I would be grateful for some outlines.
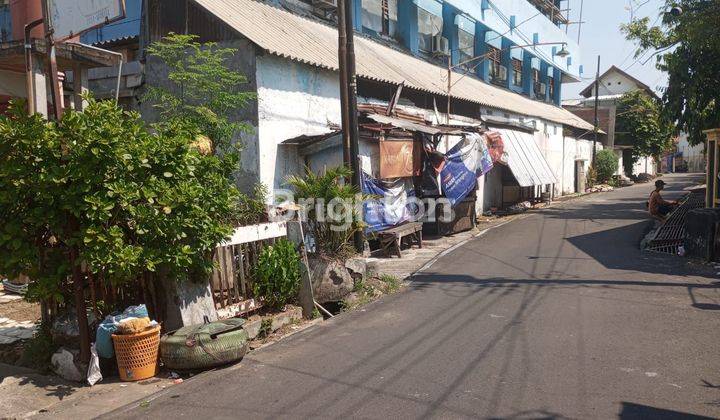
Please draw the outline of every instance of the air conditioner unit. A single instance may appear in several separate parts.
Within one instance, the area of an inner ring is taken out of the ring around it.
[[[439,55],[450,56],[450,50],[449,43],[448,39],[439,35],[435,35],[432,39],[432,53],[435,55]]]
[[[544,96],[546,93],[546,84],[544,83],[536,83],[535,90],[537,94]]]
[[[325,10],[333,10],[337,9],[337,0],[312,0],[312,4],[315,8]]]
[[[506,81],[508,76],[508,71],[506,66],[501,66],[503,65],[499,66],[499,72],[498,76],[499,80]]]

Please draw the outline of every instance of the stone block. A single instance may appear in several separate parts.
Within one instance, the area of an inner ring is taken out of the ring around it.
[[[0,335],[0,345],[6,345],[14,343],[20,340],[19,338],[15,337],[8,336],[4,335]]]
[[[354,281],[348,270],[342,261],[331,260],[320,258],[311,258],[309,261],[313,291],[315,299],[318,303],[323,303],[336,301],[340,301],[354,289]]]
[[[192,281],[186,278],[182,279],[166,278],[160,282],[164,296],[165,307],[163,308],[164,314],[164,325],[167,330],[174,330],[186,326],[204,323],[206,317],[211,322],[218,319],[217,313],[210,289],[209,278],[204,281]]]
[[[252,340],[256,338],[259,334],[262,323],[262,317],[256,316],[249,319],[243,324],[243,328],[248,334],[249,339]]]
[[[301,308],[297,307],[291,307],[283,312],[272,316],[271,331],[275,331],[284,326],[292,323],[296,320],[302,319],[302,312]]]

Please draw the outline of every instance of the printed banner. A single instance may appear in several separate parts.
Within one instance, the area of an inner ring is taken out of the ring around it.
[[[476,188],[477,178],[489,172],[493,166],[492,160],[483,137],[476,133],[467,134],[465,139],[450,149],[446,155],[446,161],[441,170],[440,175],[443,194],[450,202],[453,207]]]
[[[408,197],[414,196],[414,191],[412,181],[407,182],[405,179],[399,179],[392,183],[386,183],[373,178],[368,173],[362,172],[362,191],[366,194],[372,194],[378,198],[371,200],[365,200],[363,204],[363,218],[366,224],[366,232],[371,232],[380,231],[410,220],[411,216],[411,212],[408,205]]]

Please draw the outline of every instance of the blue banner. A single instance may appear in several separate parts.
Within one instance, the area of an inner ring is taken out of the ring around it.
[[[365,200],[363,204],[363,218],[366,225],[365,232],[371,232],[380,231],[395,226],[411,219],[411,209],[408,208],[407,197],[414,197],[414,190],[412,187],[412,180],[408,186],[405,179],[399,179],[391,186],[389,186],[379,180],[373,178],[368,173],[362,172],[362,193],[374,195],[376,199]]]
[[[482,136],[472,133],[449,150],[445,157],[446,161],[440,172],[441,184],[444,196],[449,200],[452,206],[463,200],[471,192],[476,188],[477,178],[487,173],[493,167],[492,159]]]

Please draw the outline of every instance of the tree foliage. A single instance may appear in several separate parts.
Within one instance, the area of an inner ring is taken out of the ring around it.
[[[246,76],[227,65],[236,53],[237,49],[220,47],[215,43],[199,43],[197,35],[170,34],[147,48],[148,54],[162,60],[168,67],[168,79],[173,87],[149,86],[143,100],[151,101],[159,112],[162,121],[172,121],[178,119],[194,123],[212,142],[213,151],[227,152],[233,148],[232,141],[236,134],[249,130],[249,126],[243,122],[231,120],[230,115],[245,107],[255,97],[255,93],[242,90],[248,81]]]
[[[294,188],[296,199],[313,201],[303,210],[316,245],[316,251],[324,255],[342,257],[352,253],[351,247],[348,241],[357,229],[362,229],[362,222],[354,206],[356,201],[368,197],[362,194],[359,189],[344,181],[352,176],[352,171],[346,166],[338,166],[326,169],[323,173],[316,174],[308,168],[304,177],[292,175],[287,178],[287,183]]]
[[[115,284],[133,279],[141,273],[162,267],[172,274],[206,272],[212,268],[210,253],[220,241],[230,235],[237,204],[237,191],[230,180],[231,170],[221,156],[201,154],[194,142],[199,133],[197,125],[176,120],[171,124],[161,124],[150,130],[141,121],[137,113],[124,111],[111,102],[97,102],[91,99],[84,112],[68,111],[60,122],[48,122],[39,115],[28,116],[20,103],[12,105],[9,116],[0,116],[0,180],[0,254],[0,272],[11,277],[23,273],[33,279],[29,296],[36,299],[51,298],[63,300],[61,286],[75,263]]]
[[[261,297],[265,305],[272,309],[280,310],[286,303],[296,299],[300,286],[300,259],[294,245],[284,238],[271,245],[264,247],[260,252],[253,282],[253,291],[256,297]]]
[[[597,152],[594,168],[596,175],[597,181],[601,183],[607,183],[616,172],[619,165],[618,158],[612,150],[608,149],[605,149]]]
[[[636,90],[625,94],[618,100],[616,126],[616,143],[619,143],[632,146],[632,162],[626,162],[633,165],[640,158],[644,156],[653,156],[657,160],[662,153],[670,149],[672,142],[673,127],[662,112],[660,103],[644,91]]]
[[[677,122],[678,129],[687,132],[692,145],[704,142],[703,130],[720,127],[720,46],[720,31],[717,26],[720,21],[720,0],[666,0],[664,11],[674,7],[680,7],[681,13],[662,12],[660,25],[651,25],[649,18],[641,18],[621,27],[628,39],[638,42],[637,59],[650,52],[657,58],[657,68],[668,73],[669,77],[668,87],[663,94],[663,112],[668,119]]]

